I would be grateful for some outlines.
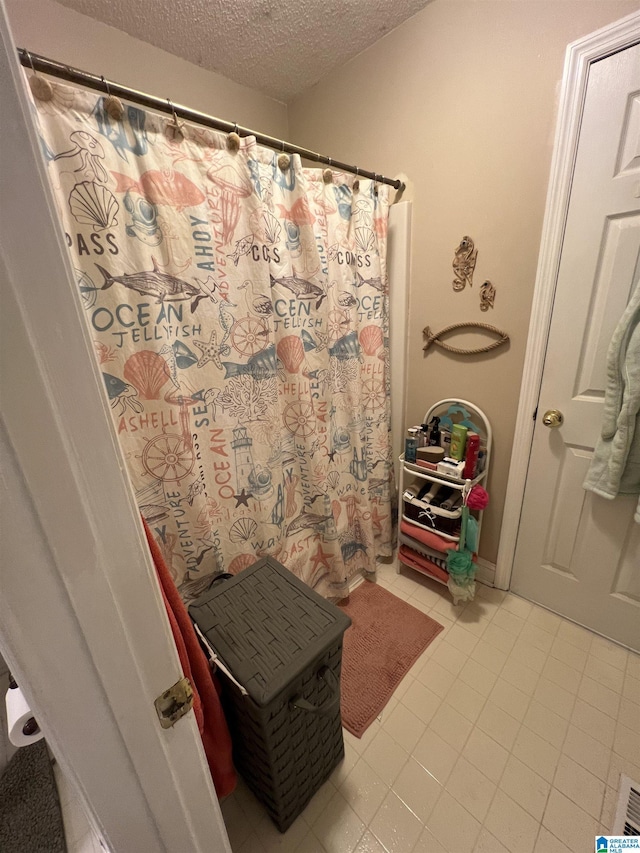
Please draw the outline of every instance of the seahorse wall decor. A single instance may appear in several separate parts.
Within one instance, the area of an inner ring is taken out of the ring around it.
[[[496,287],[488,280],[483,283],[480,289],[480,311],[486,312],[489,308],[493,308],[496,292]]]
[[[432,333],[430,327],[426,326],[422,333],[426,339],[426,343],[423,349],[426,353],[433,344],[449,352],[464,355],[470,355],[488,352],[508,342],[510,338],[508,334],[488,324],[472,322],[463,322],[455,324],[449,326],[436,333]],[[470,328],[483,329],[497,335],[498,339],[487,345],[473,349],[464,349],[454,347],[439,339],[444,335],[461,328]]]
[[[469,236],[464,236],[454,254],[454,259],[452,264],[455,277],[453,281],[453,290],[458,292],[464,289],[467,284],[471,287],[473,282],[473,275],[476,263],[478,251],[475,247],[474,242]]]

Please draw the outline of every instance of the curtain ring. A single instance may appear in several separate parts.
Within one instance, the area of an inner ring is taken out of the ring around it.
[[[106,90],[107,95],[103,100],[103,106],[108,115],[115,121],[120,121],[124,114],[124,107],[121,100],[117,97],[112,95],[110,91],[110,87],[108,82],[102,74],[101,76],[101,80]]]
[[[234,122],[234,130],[229,133],[226,140],[227,149],[231,152],[236,153],[238,152],[240,147],[241,141],[240,137],[238,133],[238,126],[237,122]]]
[[[356,176],[352,184],[352,191],[354,192],[358,192],[360,184],[359,179],[359,169],[356,165],[355,170],[355,174]]]
[[[278,156],[277,160],[278,166],[283,173],[288,170],[291,164],[291,159],[285,151],[285,144],[284,140],[281,140],[281,152]]]
[[[182,137],[184,136],[182,129],[185,123],[180,122],[176,113],[175,108],[171,100],[167,98],[167,102],[171,110],[172,116],[172,121],[170,124],[173,128],[175,132],[174,139],[175,140],[178,134]]]
[[[33,74],[28,80],[28,84],[35,99],[45,102],[53,100],[54,95],[53,85],[46,78],[39,76],[35,69],[32,57],[30,51],[25,51],[32,70]]]

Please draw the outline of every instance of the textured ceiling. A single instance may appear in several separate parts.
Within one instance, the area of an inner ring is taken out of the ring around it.
[[[315,83],[330,70],[344,63],[425,6],[430,0],[285,0],[98,0],[58,0],[64,5],[201,66],[284,101],[288,100]]]

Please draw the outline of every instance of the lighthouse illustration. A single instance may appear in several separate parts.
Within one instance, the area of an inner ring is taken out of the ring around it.
[[[231,443],[231,446],[234,451],[237,483],[237,490],[239,494],[244,489],[247,493],[251,491],[251,486],[252,482],[255,478],[255,468],[251,449],[253,442],[249,436],[246,427],[238,427],[233,430],[234,439]]]
[[[261,467],[257,472],[253,459],[252,450],[253,441],[248,434],[246,427],[238,427],[233,430],[234,439],[231,443],[235,458],[237,490],[239,494],[244,488],[246,493],[250,493],[258,500],[265,500],[273,494],[273,487],[271,483],[271,472]]]

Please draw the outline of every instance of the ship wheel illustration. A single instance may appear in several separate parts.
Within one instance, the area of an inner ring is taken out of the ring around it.
[[[267,347],[269,336],[268,328],[265,322],[261,319],[248,316],[234,323],[231,333],[231,343],[235,350],[242,356],[246,356],[250,357],[259,353]]]
[[[383,383],[379,380],[370,378],[362,381],[362,398],[365,408],[375,410],[380,409],[384,404],[386,397]]]
[[[347,334],[350,324],[349,314],[343,310],[334,308],[328,312],[327,321],[327,326],[328,336],[330,343],[334,343],[340,338]]]
[[[283,419],[285,426],[289,432],[298,437],[305,438],[315,432],[315,415],[312,404],[305,401],[297,400],[287,405],[283,413]]]
[[[179,481],[188,475],[194,467],[195,457],[192,447],[185,441],[184,437],[174,434],[163,434],[155,437],[148,441],[142,453],[142,463],[146,471],[157,480],[168,481]]]

